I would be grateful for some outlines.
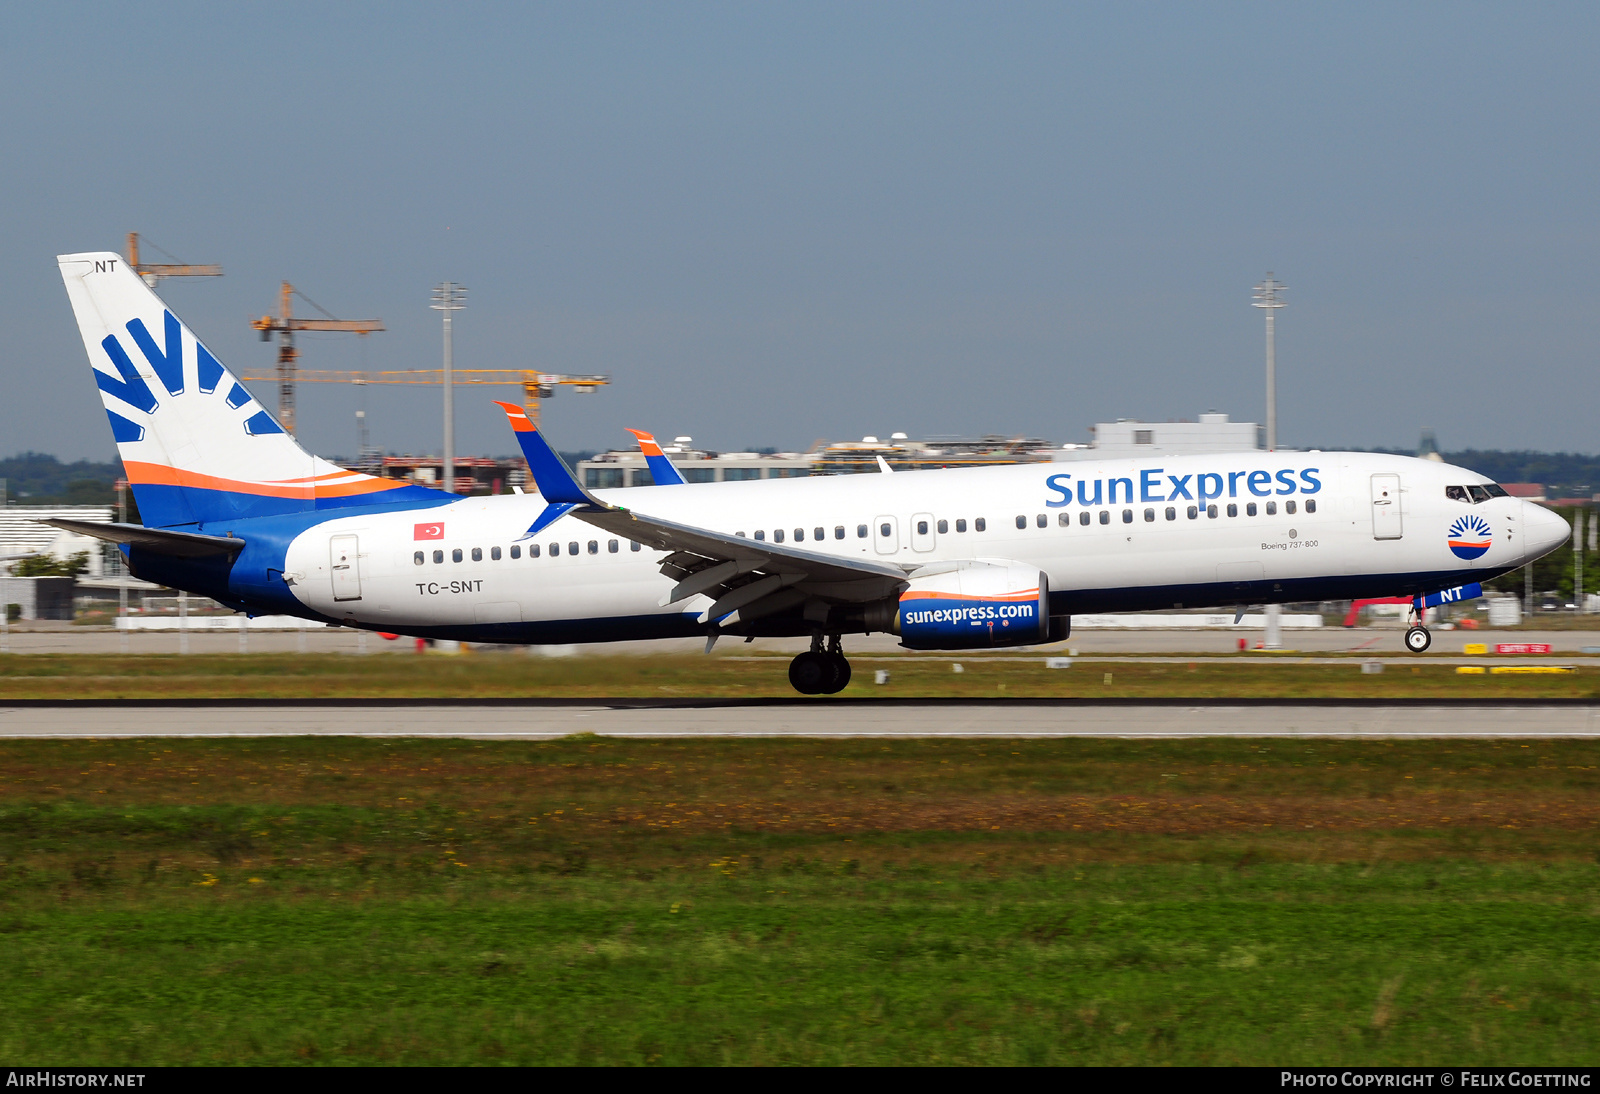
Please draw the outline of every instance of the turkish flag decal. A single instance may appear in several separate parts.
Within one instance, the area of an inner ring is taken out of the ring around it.
[[[444,527],[443,522],[435,523],[418,524],[414,525],[414,540],[418,541],[427,540],[441,540],[444,535]]]

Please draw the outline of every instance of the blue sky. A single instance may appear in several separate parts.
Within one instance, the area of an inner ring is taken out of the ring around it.
[[[434,368],[441,347],[429,286],[448,277],[471,288],[457,331],[457,365],[612,373],[612,387],[547,403],[547,430],[562,449],[620,445],[630,425],[724,449],[887,434],[1024,434],[1080,442],[1093,420],[1186,418],[1209,409],[1262,417],[1262,328],[1249,291],[1269,268],[1290,286],[1279,326],[1281,438],[1286,445],[1411,445],[1428,425],[1443,446],[1595,451],[1597,86],[1600,9],[1590,5],[981,4],[105,5],[10,5],[0,17],[0,310],[9,338],[0,360],[0,455],[28,449],[104,460],[114,451],[52,259],[57,252],[117,248],[133,229],[187,261],[222,262],[226,278],[163,282],[160,292],[236,372],[270,368],[274,352],[248,328],[286,277],[339,316],[384,318],[385,334],[303,339],[304,368]],[[377,442],[395,452],[438,450],[438,390],[370,388],[365,398]],[[357,391],[302,386],[301,439],[327,455],[354,451]],[[457,395],[461,453],[514,451],[489,391]]]

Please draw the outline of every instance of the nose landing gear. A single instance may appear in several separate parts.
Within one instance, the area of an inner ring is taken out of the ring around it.
[[[810,650],[795,656],[789,668],[789,678],[792,686],[802,694],[835,694],[847,686],[851,678],[851,668],[843,653],[840,635],[831,635],[825,648],[821,634],[813,636]]]
[[[1411,626],[1405,633],[1404,642],[1408,651],[1414,653],[1421,653],[1426,651],[1431,644],[1431,635],[1427,628],[1419,624]]]

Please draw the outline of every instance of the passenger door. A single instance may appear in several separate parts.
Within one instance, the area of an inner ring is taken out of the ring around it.
[[[1374,538],[1381,540],[1402,538],[1402,518],[1400,500],[1400,477],[1396,474],[1373,474],[1371,478],[1371,492],[1373,531]]]
[[[331,536],[330,553],[333,599],[337,602],[358,600],[362,598],[359,568],[358,536],[353,534]]]

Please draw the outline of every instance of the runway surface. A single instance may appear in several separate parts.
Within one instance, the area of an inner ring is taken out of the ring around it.
[[[1381,737],[1600,737],[1600,704],[1584,701],[1481,703],[1319,701],[1309,702],[1102,702],[1074,700],[928,701],[902,700],[785,700],[754,702],[530,701],[394,702],[349,700],[311,703],[294,701],[49,703],[17,702],[0,705],[0,738],[219,737],[330,735],[538,740],[580,733],[647,738],[692,736],[837,738],[844,737],[1085,737],[1174,738],[1202,736]]]
[[[1242,630],[1085,630],[1058,644],[1010,652],[1011,656],[1062,656],[1075,649],[1083,657],[1235,655],[1240,637],[1252,645],[1262,637],[1260,631]],[[189,649],[196,654],[306,654],[310,655],[378,653],[403,654],[415,649],[411,640],[388,641],[348,629],[311,626],[304,631],[249,632],[243,650],[237,633],[197,631],[189,633]],[[1404,651],[1401,628],[1326,628],[1284,632],[1284,646],[1303,655],[1355,653],[1365,657],[1404,659],[1413,657]],[[3,641],[9,652],[20,654],[115,654],[123,651],[123,637],[109,629],[30,623],[27,629],[13,628]],[[1545,643],[1559,656],[1579,655],[1584,647],[1600,648],[1600,630],[1434,631],[1430,655],[1462,656],[1466,644]],[[702,655],[704,638],[636,642],[504,648],[499,652],[519,656],[548,657]],[[728,640],[717,646],[716,656],[738,656],[752,653],[795,654],[808,647],[808,638],[792,639],[759,639],[750,645]],[[127,635],[127,652],[134,654],[177,654],[181,649],[180,635],[169,632],[133,632]],[[846,636],[846,649],[853,657],[905,654],[893,635]],[[978,659],[996,655],[972,652],[940,655],[945,660]]]

